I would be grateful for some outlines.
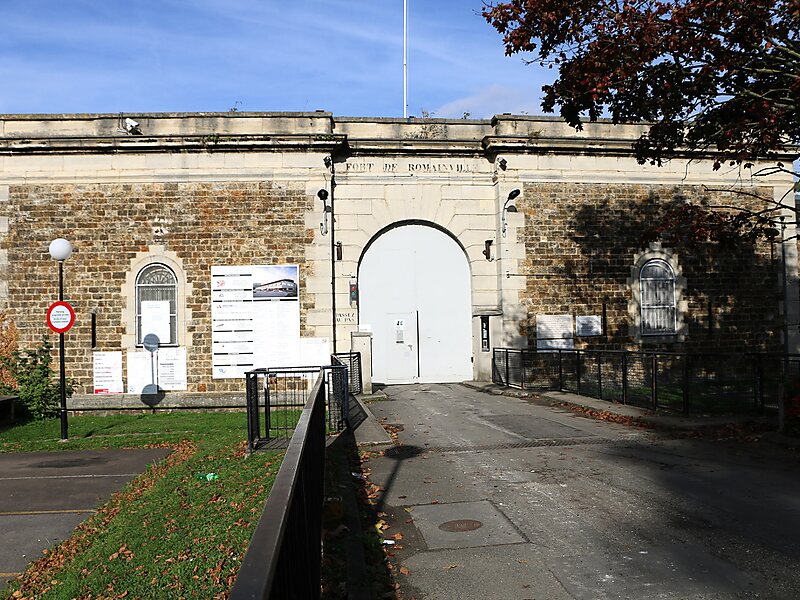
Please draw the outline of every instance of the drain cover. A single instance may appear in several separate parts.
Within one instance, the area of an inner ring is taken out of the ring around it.
[[[458,519],[445,522],[439,525],[438,528],[443,531],[450,532],[466,532],[475,530],[480,528],[484,525],[481,521],[472,519]]]

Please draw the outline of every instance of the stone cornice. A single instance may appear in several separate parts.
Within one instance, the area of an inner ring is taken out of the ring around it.
[[[0,138],[0,155],[67,154],[101,154],[179,152],[202,152],[289,151],[332,152],[346,145],[346,136],[333,134],[263,135],[213,135],[155,136],[64,137],[32,138]]]

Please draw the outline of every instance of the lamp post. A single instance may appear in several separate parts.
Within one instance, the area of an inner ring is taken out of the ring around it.
[[[508,212],[514,213],[519,212],[514,204],[508,204],[515,200],[520,194],[520,189],[513,189],[509,194],[507,199],[504,204],[501,213],[501,232],[503,237],[506,237],[507,233],[507,220],[506,216]]]
[[[66,397],[65,354],[64,332],[60,332],[59,337],[60,383],[60,409],[61,441],[68,439],[68,431]],[[59,238],[52,241],[49,246],[49,252],[53,260],[58,261],[58,295],[59,301],[63,301],[63,263],[72,254],[72,246],[68,240]]]

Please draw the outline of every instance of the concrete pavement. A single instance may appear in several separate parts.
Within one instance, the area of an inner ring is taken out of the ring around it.
[[[393,553],[404,597],[456,600],[462,598],[520,599],[691,598],[798,598],[800,590],[800,467],[796,454],[772,445],[696,441],[584,418],[568,410],[507,396],[492,395],[456,384],[388,387],[385,400],[368,405],[377,418],[396,427],[402,445],[372,457],[367,463],[373,482],[385,489],[378,506],[392,527],[385,534],[402,533],[402,541]]]
[[[0,454],[0,538],[0,588],[25,569],[28,563],[40,557],[42,551],[68,538],[75,527],[89,516],[116,491],[147,468],[149,464],[161,460],[169,453],[169,449],[139,449],[135,450],[110,450]]]

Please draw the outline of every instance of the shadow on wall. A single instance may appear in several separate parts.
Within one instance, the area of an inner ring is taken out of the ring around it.
[[[712,228],[718,211],[694,210],[711,206],[744,205],[752,209],[763,209],[758,200],[723,192],[710,192],[698,186],[596,186],[569,184],[540,184],[526,190],[523,209],[526,214],[525,241],[529,258],[526,269],[539,277],[529,277],[524,295],[527,312],[526,332],[531,346],[535,346],[535,313],[601,314],[604,304],[607,312],[607,336],[587,339],[592,347],[634,348],[638,343],[630,336],[628,306],[632,293],[628,282],[636,256],[653,240],[674,251],[687,285],[682,298],[689,306],[683,318],[688,330],[684,343],[663,344],[664,349],[681,350],[725,349],[729,351],[780,350],[783,323],[780,308],[782,297],[780,247],[762,237],[747,236],[735,238],[722,236]],[[570,203],[558,201],[559,197],[580,199],[584,203],[576,209],[559,207]],[[711,215],[706,222],[692,223],[699,213]]]

